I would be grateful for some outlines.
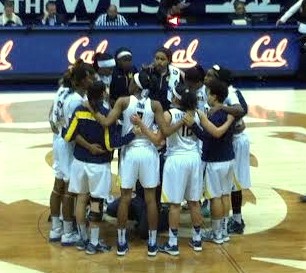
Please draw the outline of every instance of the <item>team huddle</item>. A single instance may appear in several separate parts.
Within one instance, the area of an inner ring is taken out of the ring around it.
[[[119,149],[118,181],[120,185],[121,194],[117,213],[117,255],[125,256],[129,249],[127,230],[127,224],[133,191],[137,183],[143,187],[148,229],[147,251],[148,256],[156,256],[158,252],[179,255],[178,234],[180,219],[181,203],[187,202],[192,222],[190,246],[194,251],[202,251],[203,240],[221,244],[229,241],[231,233],[242,234],[245,226],[241,215],[242,189],[250,188],[249,151],[249,140],[244,132],[245,126],[243,118],[247,113],[248,107],[240,91],[231,85],[231,71],[216,65],[206,71],[199,65],[184,71],[171,65],[172,52],[168,49],[161,48],[156,51],[152,65],[144,66],[138,71],[132,64],[132,54],[128,48],[119,48],[114,57],[106,53],[96,53],[92,66],[79,60],[63,75],[49,115],[51,127],[54,134],[53,145],[55,180],[54,187],[50,197],[51,219],[52,225],[49,236],[50,241],[60,241],[63,246],[75,246],[89,254],[111,251],[111,247],[100,237],[100,230],[103,214],[103,205],[110,197],[112,184],[111,165],[114,149]],[[161,203],[169,207],[168,223],[169,229],[169,239],[161,245],[157,243],[157,236]],[[211,216],[211,229],[202,229],[203,219],[201,208],[203,197]],[[233,215],[228,217],[232,205]],[[59,218],[62,212],[63,221]]]

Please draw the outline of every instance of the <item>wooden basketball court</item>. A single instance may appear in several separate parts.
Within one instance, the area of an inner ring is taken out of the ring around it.
[[[232,236],[231,241],[220,246],[210,243],[205,243],[202,253],[195,253],[188,245],[190,231],[189,226],[190,220],[187,212],[183,211],[181,215],[182,228],[180,232],[180,256],[176,258],[160,253],[154,258],[148,258],[146,252],[146,242],[134,237],[130,243],[130,250],[124,259],[117,257],[115,251],[106,254],[88,255],[73,248],[64,248],[57,244],[48,243],[49,224],[47,220],[49,213],[48,203],[54,179],[50,165],[52,145],[52,137],[47,120],[48,113],[54,94],[50,93],[0,93],[0,268],[0,273],[23,272],[45,272],[60,273],[64,272],[109,273],[125,272],[172,273],[222,272],[233,273],[264,273],[268,272],[289,273],[297,273],[306,271],[306,204],[299,203],[299,196],[306,193],[306,91],[282,90],[274,90],[243,90],[250,107],[249,115],[246,119],[247,129],[251,143],[251,177],[253,186],[251,191],[245,192],[245,199],[243,213],[246,225],[245,234],[240,236]],[[103,223],[103,236],[107,242],[115,247],[116,241],[116,221],[109,219]],[[158,240],[162,243],[166,237],[161,235]],[[118,189],[114,186],[115,194]]]

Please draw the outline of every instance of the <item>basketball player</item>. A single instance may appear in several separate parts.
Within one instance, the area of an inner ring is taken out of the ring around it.
[[[233,138],[234,151],[235,155],[234,168],[235,173],[233,187],[231,195],[231,199],[233,214],[233,216],[229,219],[228,228],[229,233],[234,233],[241,234],[244,232],[245,224],[242,218],[241,210],[242,204],[242,189],[248,189],[251,187],[250,176],[250,145],[248,135],[244,132],[245,126],[242,118],[248,113],[248,106],[241,92],[236,88],[231,85],[231,72],[227,69],[221,67],[215,64],[212,69],[208,71],[205,81],[208,82],[212,79],[217,80],[217,79],[225,83],[228,87],[228,97],[225,99],[224,104],[214,108],[211,112],[221,109],[232,115],[236,118],[235,127]]]
[[[159,248],[160,251],[174,256],[179,255],[178,240],[178,231],[181,202],[186,199],[190,209],[192,222],[193,222],[192,238],[189,245],[196,251],[202,251],[200,228],[202,221],[199,202],[202,195],[203,185],[203,167],[201,163],[199,149],[199,142],[197,138],[187,126],[183,126],[176,132],[167,138],[167,144],[166,161],[163,174],[162,199],[162,203],[170,203],[169,224],[169,238],[168,242]],[[173,91],[174,96],[172,102],[174,108],[164,113],[167,126],[172,126],[181,121],[187,111],[195,112],[198,100],[196,92],[191,92],[183,84],[179,84]],[[198,125],[203,124],[204,127],[216,137],[220,137],[227,130],[233,119],[228,121],[222,126],[218,128],[209,122],[203,112],[198,111],[195,115]],[[140,127],[143,133],[148,134],[148,138],[156,139],[158,134],[154,138],[142,122],[137,123]]]
[[[145,193],[145,197],[148,213],[149,236],[148,245],[148,256],[155,256],[157,253],[157,246],[156,242],[157,228],[157,218],[158,220],[156,201],[156,195],[155,190],[159,180],[159,159],[156,147],[152,143],[146,136],[141,136],[135,138],[131,143],[122,149],[119,172],[121,180],[121,197],[118,212],[118,234],[117,255],[122,256],[126,254],[128,250],[128,244],[126,238],[126,224],[128,217],[128,209],[131,199],[132,190],[138,178],[144,189]],[[130,119],[133,115],[138,114],[148,128],[152,129],[155,119],[157,124],[160,128],[163,135],[167,136],[171,134],[180,127],[182,126],[182,121],[171,127],[166,127],[163,115],[163,111],[160,103],[147,97],[151,83],[151,79],[145,71],[135,74],[130,84],[129,89],[131,96],[119,98],[116,102],[113,109],[107,117],[95,112],[95,117],[100,124],[104,126],[108,126],[115,122],[123,114],[122,136],[130,131],[133,125]]]
[[[52,107],[50,110],[49,119],[52,131],[54,132],[53,139],[53,167],[55,175],[55,180],[53,189],[50,198],[51,222],[51,229],[49,235],[49,241],[52,242],[60,241],[63,232],[62,223],[60,219],[61,207],[63,197],[65,192],[64,173],[61,171],[59,157],[61,152],[60,150],[61,142],[63,142],[62,135],[62,129],[64,122],[63,105],[66,98],[72,93],[71,86],[71,74],[68,70],[64,75],[60,82],[60,86],[55,96]]]
[[[64,228],[62,237],[61,238],[61,244],[64,246],[70,246],[75,244],[79,239],[79,235],[73,230],[74,196],[72,193],[70,193],[68,189],[70,177],[70,169],[73,158],[73,153],[74,143],[62,142],[60,149],[61,153],[59,157],[61,162],[60,163],[60,167],[65,176],[64,175],[65,187],[65,194],[63,200],[63,219],[64,217],[63,226]],[[71,118],[76,108],[81,105],[85,96],[88,85],[92,82],[93,76],[92,72],[89,65],[85,64],[82,60],[77,60],[71,69],[71,73],[72,85],[73,93],[67,97],[63,105],[64,121],[64,125],[62,131],[62,136],[64,136],[69,125],[69,121]]]
[[[188,126],[191,126],[192,132],[194,132],[205,144],[202,149],[202,160],[206,163],[204,180],[205,186],[205,196],[211,200],[211,208],[212,230],[204,230],[202,234],[202,239],[205,241],[212,241],[220,245],[224,241],[229,241],[229,237],[227,233],[227,225],[230,206],[230,201],[229,196],[231,192],[233,176],[234,175],[233,164],[234,154],[232,140],[232,131],[231,126],[222,137],[216,138],[202,130],[196,123],[191,115],[187,115],[184,120]],[[222,105],[228,94],[227,86],[219,81],[212,81],[206,85],[207,87],[208,102],[211,107]],[[218,127],[228,122],[228,115],[224,110],[219,110],[208,117],[210,121]]]
[[[128,143],[136,136],[132,131],[123,138],[117,136],[117,132],[116,125],[104,128],[97,123],[88,109],[83,106],[78,106],[65,136],[65,141],[72,141],[77,135],[81,135],[91,145],[99,146],[106,151],[98,154],[93,154],[90,149],[85,148],[76,142],[74,150],[74,158],[71,168],[71,175],[69,191],[78,194],[78,198],[85,199],[89,191],[90,194],[90,209],[89,218],[91,234],[89,243],[87,243],[87,234],[81,230],[81,237],[87,254],[94,254],[98,252],[109,252],[111,248],[99,240],[100,224],[102,220],[103,210],[103,200],[108,197],[111,186],[111,169],[110,164],[112,157],[112,151],[114,147],[119,147]],[[102,82],[96,82],[88,88],[87,94],[89,103],[94,110],[99,112],[104,115],[108,114],[109,110],[103,106],[103,99],[106,87]],[[85,223],[79,222],[84,217],[86,206],[83,202],[77,202],[77,215],[83,214],[77,218],[77,222],[80,226]],[[79,245],[79,249],[83,248]]]

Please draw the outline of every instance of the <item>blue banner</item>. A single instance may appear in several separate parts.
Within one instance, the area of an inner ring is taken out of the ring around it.
[[[298,34],[291,28],[271,28],[271,26],[247,28],[228,28],[228,26],[214,26],[216,27],[197,28],[187,27],[170,31],[166,31],[161,28],[147,27],[112,29],[101,29],[59,28],[55,29],[45,28],[40,28],[32,30],[14,29],[7,31],[2,30],[0,37],[0,66],[1,76],[29,74],[34,75],[52,75],[61,73],[79,57],[90,63],[95,52],[105,52],[114,53],[117,48],[124,46],[132,50],[135,65],[139,67],[143,64],[148,64],[152,62],[155,50],[161,46],[169,47],[173,52],[173,59],[174,65],[183,69],[192,67],[198,63],[207,68],[216,63],[229,68],[238,74],[248,75],[293,74],[298,65],[299,51]]]

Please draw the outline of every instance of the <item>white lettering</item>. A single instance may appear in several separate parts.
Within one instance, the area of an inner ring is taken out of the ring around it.
[[[99,0],[83,0],[85,7],[86,11],[89,13],[94,13],[96,10],[99,3]]]
[[[111,4],[116,5],[117,7],[118,13],[138,13],[138,8],[137,6],[127,7],[122,7],[120,4],[120,0],[111,0]]]

